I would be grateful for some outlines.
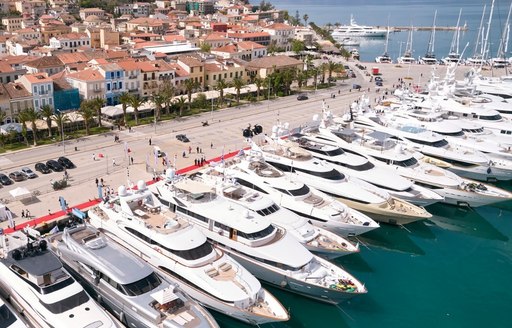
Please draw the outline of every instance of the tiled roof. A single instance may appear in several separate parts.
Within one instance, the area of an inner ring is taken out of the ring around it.
[[[0,62],[0,73],[3,73],[14,72],[14,70],[11,65],[8,64],[4,62]]]
[[[248,50],[249,49],[262,49],[266,48],[265,46],[252,41],[242,41],[237,43],[237,47],[240,49]]]
[[[229,45],[224,45],[224,46],[212,49],[211,50],[213,51],[229,53],[237,53],[238,51],[236,46],[232,44],[227,44]]]
[[[203,66],[205,67],[205,71],[210,72],[217,72],[222,71],[222,67],[219,65],[215,63],[207,63]]]
[[[89,36],[85,33],[65,33],[67,34],[62,34],[58,36],[54,37],[58,40],[70,39],[73,41],[79,39],[85,38],[89,38]]]
[[[117,63],[120,67],[126,71],[131,71],[140,69],[140,68],[135,60],[131,59],[127,60],[117,62]]]
[[[186,38],[184,36],[180,35],[166,35],[163,37],[164,41],[168,42],[179,41],[186,41]]]
[[[283,23],[276,23],[266,26],[267,29],[282,30],[292,30],[295,28],[291,26]]]
[[[56,56],[44,56],[29,62],[25,63],[25,65],[33,68],[37,68],[39,69],[60,66],[58,67],[64,66],[64,63]]]
[[[47,73],[37,73],[35,74],[25,74],[24,76],[28,82],[29,81],[31,83],[40,83],[49,82],[53,81],[49,78]]]
[[[96,70],[92,69],[88,69],[74,73],[70,73],[67,77],[73,79],[83,81],[103,81],[104,77]]]
[[[77,53],[63,53],[56,55],[64,64],[69,64],[74,63],[85,62],[89,61],[89,59],[85,54],[80,52],[75,52]]]
[[[201,61],[194,57],[190,56],[181,56],[177,59],[186,65],[190,67],[195,66],[201,66]]]
[[[20,98],[31,97],[32,95],[21,83],[11,82],[3,85],[6,91],[11,99]]]
[[[175,69],[175,75],[178,77],[186,77],[190,75],[183,67],[176,63],[169,63],[169,66]]]
[[[232,33],[228,32],[228,36],[231,37],[236,38],[240,38],[245,39],[245,38],[264,37],[270,37],[270,34],[266,32],[255,32],[237,33]]]
[[[274,66],[279,67],[283,66],[298,65],[303,64],[303,62],[299,60],[286,56],[281,55],[279,56],[268,56],[260,58],[255,59],[248,63],[248,66],[258,68],[270,68]]]

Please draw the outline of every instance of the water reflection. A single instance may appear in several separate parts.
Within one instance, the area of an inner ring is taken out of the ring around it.
[[[332,262],[344,268],[353,273],[357,272],[361,272],[370,273],[375,272],[373,269],[364,258],[366,252],[371,251],[364,246],[360,245],[361,249],[361,252],[356,254],[352,254],[348,256],[344,256],[336,259]]]
[[[481,215],[476,210],[469,208],[461,208],[459,207],[435,204],[429,207],[429,212],[434,216],[429,220],[437,226],[444,229],[486,239],[503,241],[507,241],[510,239],[503,234],[491,224]]]
[[[415,255],[425,255],[424,251],[410,239],[411,232],[402,227],[382,224],[380,228],[373,230],[358,237],[361,242],[370,247],[377,247],[392,251],[407,253]]]

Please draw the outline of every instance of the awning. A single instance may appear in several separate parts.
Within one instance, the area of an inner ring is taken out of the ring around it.
[[[31,192],[26,188],[22,187],[18,187],[8,192],[15,198],[24,198],[28,196],[31,196]]]

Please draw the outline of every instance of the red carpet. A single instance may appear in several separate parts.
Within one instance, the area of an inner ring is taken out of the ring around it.
[[[69,211],[59,211],[37,218],[23,222],[22,224],[16,225],[16,230],[20,230],[27,226],[33,227],[45,222],[51,222],[51,221],[62,217],[72,210],[72,208],[77,208],[81,210],[87,209],[98,204],[101,200],[95,199],[70,207]],[[193,165],[188,167],[178,170],[177,174],[184,174],[201,167],[199,166]],[[222,156],[220,156],[206,161],[204,166],[206,166],[212,161],[216,162],[220,162],[222,160]],[[239,151],[235,151],[224,155],[224,159],[230,158],[238,154]],[[10,233],[15,230],[12,228],[6,228],[2,231],[5,233]],[[150,180],[145,183],[148,185],[155,183],[156,181]]]

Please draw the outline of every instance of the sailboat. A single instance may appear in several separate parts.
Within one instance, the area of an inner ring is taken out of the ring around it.
[[[479,29],[475,45],[473,56],[467,60],[467,64],[468,63],[475,66],[480,66],[488,64],[485,58],[487,42],[489,31],[491,21],[494,7],[494,0],[493,0],[490,11],[489,17],[488,28],[486,32],[487,33],[487,37],[485,36],[483,23],[484,21],[486,8],[485,4],[483,11]]]
[[[437,11],[436,9],[434,16],[432,31],[430,35],[428,46],[426,54],[422,57],[419,60],[421,64],[434,65],[438,63],[437,59],[436,59],[434,51],[435,49],[435,39],[436,21]]]
[[[441,60],[445,64],[455,63],[455,64],[459,63],[461,59],[459,51],[460,25],[459,27],[462,10],[463,9],[460,9],[454,35],[451,43],[449,55]]]
[[[388,25],[387,31],[385,43],[385,47],[384,52],[381,56],[376,57],[375,60],[378,63],[392,63],[392,60],[388,53],[389,34],[389,27]]]
[[[491,65],[495,68],[502,68],[507,66],[510,64],[506,58],[506,54],[508,50],[508,44],[509,38],[510,26],[509,22],[512,9],[512,3],[511,3],[506,21],[504,25],[503,32],[501,37],[499,46],[497,54],[497,57],[491,59]]]
[[[413,26],[411,25],[408,36],[406,45],[405,50],[402,56],[396,59],[399,64],[412,64],[416,63],[416,59],[412,56],[413,33]]]

